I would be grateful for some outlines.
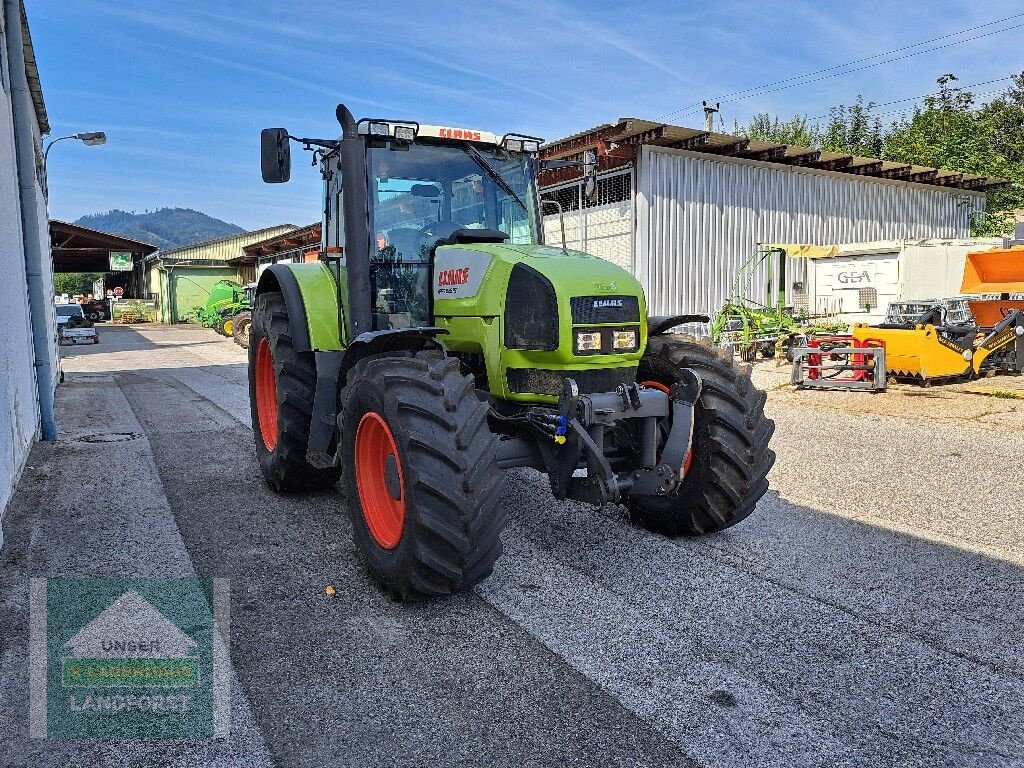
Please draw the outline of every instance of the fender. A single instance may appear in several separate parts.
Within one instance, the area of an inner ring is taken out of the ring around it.
[[[433,348],[446,352],[445,347],[436,337],[440,335],[447,335],[449,331],[443,328],[426,326],[401,329],[395,329],[365,332],[356,337],[345,351],[340,367],[338,380],[340,386],[344,386],[348,371],[362,358],[371,355],[401,350],[418,351]]]
[[[661,335],[672,328],[682,324],[695,323],[706,323],[710,322],[710,318],[705,315],[692,314],[694,315],[654,316],[648,318],[648,336]]]
[[[275,264],[267,268],[260,277],[255,293],[256,297],[269,291],[281,291],[288,311],[290,333],[295,350],[300,352],[317,351],[339,351],[343,349],[339,325],[338,292],[334,277],[324,264],[318,262],[305,264]]]
[[[307,462],[319,468],[335,466],[341,454],[340,445],[336,445],[332,454],[329,446],[338,426],[340,392],[345,383],[349,370],[361,359],[369,355],[402,350],[417,351],[431,347],[438,348],[443,352],[445,348],[435,337],[439,334],[447,334],[448,330],[434,327],[374,331],[361,333],[344,351],[319,351],[315,353],[317,375],[310,432],[306,455]]]

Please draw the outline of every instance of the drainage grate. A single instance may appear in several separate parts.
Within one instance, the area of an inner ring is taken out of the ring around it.
[[[78,438],[78,441],[89,443],[107,443],[129,441],[141,436],[137,433],[131,432],[116,432],[114,433],[101,433],[88,435]]]

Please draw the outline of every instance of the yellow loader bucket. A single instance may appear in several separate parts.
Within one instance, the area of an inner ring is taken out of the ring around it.
[[[1024,248],[1011,248],[967,253],[961,289],[964,294],[990,293],[1024,293]]]
[[[970,359],[965,359],[965,350],[940,336],[933,325],[918,326],[913,329],[880,328],[864,324],[854,324],[852,336],[860,341],[874,340],[884,343],[887,375],[927,379],[963,376],[971,372],[972,364]]]

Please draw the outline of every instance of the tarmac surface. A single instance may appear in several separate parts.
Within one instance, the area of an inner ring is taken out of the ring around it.
[[[791,392],[785,368],[758,363],[754,379],[770,391],[768,409],[777,424],[772,489],[748,521],[711,537],[670,540],[633,527],[621,509],[553,501],[544,478],[531,470],[510,472],[504,502],[510,516],[504,554],[491,578],[470,594],[413,607],[388,601],[368,580],[356,555],[338,489],[306,495],[275,496],[262,481],[252,448],[244,351],[208,330],[192,327],[101,327],[101,345],[62,349],[66,383],[57,391],[61,439],[37,445],[6,515],[0,562],[0,766],[523,766],[1024,766],[1024,473],[1024,400],[991,392],[1020,389],[1016,378],[978,382],[974,390],[897,387],[884,394]],[[231,735],[223,741],[66,741],[28,737],[28,578],[65,576],[195,576],[228,578],[230,585]],[[115,442],[84,442],[95,434],[131,436]]]

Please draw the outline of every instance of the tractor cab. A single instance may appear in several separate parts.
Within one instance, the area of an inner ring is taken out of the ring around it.
[[[534,164],[530,153],[522,151],[523,140],[514,140],[513,149],[506,148],[510,142],[476,131],[457,131],[469,139],[441,138],[455,130],[422,125],[413,142],[366,133],[367,196],[370,243],[370,276],[374,330],[431,325],[431,287],[434,258],[438,246],[471,243],[537,244],[540,239]],[[341,173],[331,179],[325,232],[337,236],[345,186]],[[447,282],[459,279],[453,274]]]

